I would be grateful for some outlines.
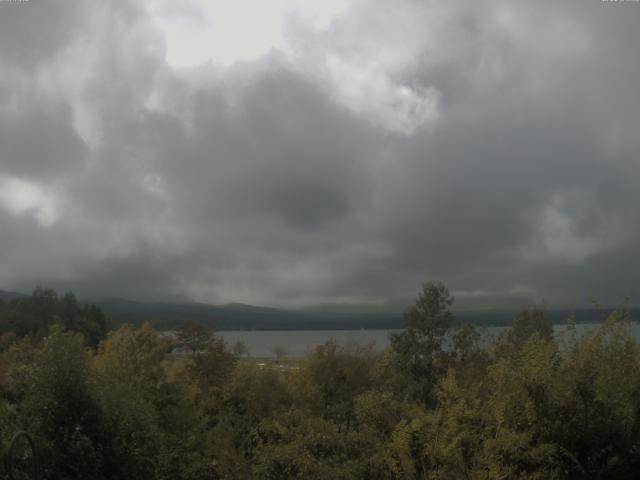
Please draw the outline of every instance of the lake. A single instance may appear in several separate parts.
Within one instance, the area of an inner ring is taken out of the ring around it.
[[[389,345],[389,332],[400,330],[327,330],[317,331],[313,330],[303,331],[294,330],[280,331],[220,331],[215,333],[224,339],[229,346],[240,340],[248,347],[251,357],[260,357],[271,358],[275,357],[273,350],[278,347],[286,348],[287,356],[299,357],[304,355],[315,346],[322,344],[331,339],[335,339],[338,345],[345,347],[350,346],[366,346],[372,342],[376,351],[382,350]]]
[[[335,340],[337,344],[343,347],[358,346],[366,346],[372,343],[374,351],[381,351],[389,345],[389,333],[402,331],[400,330],[327,330],[317,331],[313,330],[305,331],[292,330],[282,331],[221,331],[217,332],[231,347],[236,341],[241,341],[248,347],[251,357],[275,358],[274,349],[282,346],[286,351],[287,356],[297,357],[303,356],[316,345],[320,345],[331,339]],[[485,334],[488,340],[503,331],[508,327],[486,327]],[[576,326],[578,334],[597,328],[600,324],[580,324]],[[631,326],[636,339],[640,341],[640,324],[636,323]],[[567,329],[564,325],[556,325],[553,330],[558,334]]]

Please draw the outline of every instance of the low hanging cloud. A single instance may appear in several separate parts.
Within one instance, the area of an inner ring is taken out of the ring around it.
[[[375,2],[360,0],[314,3],[283,0],[251,12],[251,2],[214,2],[46,1],[0,2],[0,289],[29,290],[38,283],[75,291],[84,296],[122,296],[139,299],[180,299],[293,306],[343,302],[379,302],[412,296],[422,280],[441,279],[464,298],[530,297],[553,304],[582,304],[592,293],[605,302],[616,302],[640,282],[631,266],[638,262],[640,183],[638,123],[640,58],[632,50],[640,39],[634,20],[638,5],[606,2]]]

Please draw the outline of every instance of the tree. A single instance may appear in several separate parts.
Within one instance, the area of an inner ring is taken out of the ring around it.
[[[275,355],[277,364],[278,363],[280,363],[283,358],[287,355],[287,350],[285,347],[281,346],[276,346],[272,349],[272,353]]]
[[[531,309],[524,309],[517,314],[514,318],[510,329],[508,330],[499,338],[498,347],[499,352],[511,351],[520,349],[530,340],[534,337],[547,342],[553,340],[553,327],[546,318],[544,308],[538,306]]]
[[[107,319],[101,310],[96,305],[81,305],[73,293],[69,292],[59,297],[53,289],[37,287],[33,292],[31,297],[15,299],[0,307],[0,332],[13,331],[17,337],[30,336],[33,340],[38,340],[47,336],[51,327],[55,324],[61,324],[66,330],[80,333],[84,336],[85,344],[94,348],[105,338],[109,328]]]
[[[191,362],[187,363],[187,369],[198,382],[203,391],[209,391],[213,388],[219,388],[224,384],[236,363],[237,359],[234,353],[228,350],[223,339],[212,334],[208,344],[196,355],[192,357]]]
[[[443,341],[448,330],[451,326],[452,316],[450,309],[454,299],[450,294],[448,288],[441,282],[428,282],[423,284],[422,289],[414,305],[410,306],[404,315],[406,331],[391,336],[391,344],[393,349],[397,354],[400,367],[410,372],[418,388],[417,394],[422,402],[426,405],[431,405],[435,399],[433,388],[446,369],[443,351]]]
[[[190,351],[195,356],[200,352],[204,351],[210,344],[214,337],[213,331],[208,327],[192,321],[185,321],[177,332],[176,341],[176,346]]]
[[[105,339],[108,332],[108,323],[106,318],[100,308],[94,305],[81,306],[72,292],[68,292],[59,298],[59,310],[62,323],[67,330],[75,331],[81,333],[84,337],[87,344],[93,348],[96,348],[100,342]]]
[[[256,449],[264,438],[264,433],[261,423],[279,412],[285,412],[289,410],[291,403],[283,381],[284,373],[278,369],[264,368],[250,362],[239,362],[224,383],[222,390],[209,397],[214,405],[212,416],[213,429],[212,436],[218,459],[218,469],[222,478],[251,478],[251,467],[255,462]]]
[[[250,351],[246,345],[243,341],[237,340],[233,345],[232,350],[235,355],[239,358],[243,356],[245,356],[249,357],[250,355]]]
[[[170,343],[155,332],[148,323],[137,329],[127,325],[110,334],[107,340],[103,342],[94,361],[94,375],[93,384],[94,394],[104,415],[114,443],[110,466],[116,478],[151,478],[152,471],[155,467],[152,463],[157,456],[162,438],[161,432],[159,407],[162,403],[161,389],[166,383],[165,363],[168,359]]]
[[[90,391],[90,357],[87,352],[81,334],[63,331],[62,326],[54,325],[46,338],[36,346],[25,340],[14,344],[8,354],[10,361],[5,387],[15,402],[22,427],[33,433],[38,440],[40,455],[46,478],[89,478],[97,471],[103,470],[109,448],[109,439],[105,432],[98,405]]]

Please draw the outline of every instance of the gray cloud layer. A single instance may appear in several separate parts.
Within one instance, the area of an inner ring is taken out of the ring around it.
[[[213,61],[193,68],[175,68],[166,62],[168,39],[143,2],[34,1],[0,4],[0,287],[28,290],[38,283],[77,290],[81,295],[118,295],[139,298],[184,298],[212,302],[235,301],[280,305],[346,301],[369,302],[411,295],[422,280],[441,278],[462,295],[526,294],[553,303],[583,303],[590,293],[612,303],[640,284],[638,242],[640,235],[640,138],[638,132],[640,57],[636,54],[640,5],[599,2],[371,2],[356,0],[326,25],[315,27],[294,14],[284,22],[286,44],[253,59],[222,66]],[[187,15],[198,11],[195,3],[183,6]]]

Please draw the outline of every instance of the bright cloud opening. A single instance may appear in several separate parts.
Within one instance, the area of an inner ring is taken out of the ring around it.
[[[50,226],[57,220],[58,216],[53,200],[45,190],[35,183],[8,177],[0,177],[0,206],[13,215],[33,215],[40,224],[44,226]]]
[[[175,15],[175,7],[165,0],[149,0],[148,7],[154,23],[164,33],[167,45],[167,63],[174,67],[193,67],[209,62],[226,66],[241,61],[254,60],[274,49],[286,51],[287,47],[284,29],[288,17],[293,14],[315,28],[326,28],[335,17],[346,10],[349,0],[332,0],[320,2],[308,2],[300,0],[277,0],[266,2],[257,2],[249,0],[237,0],[232,2],[224,0],[192,0],[180,15]]]

